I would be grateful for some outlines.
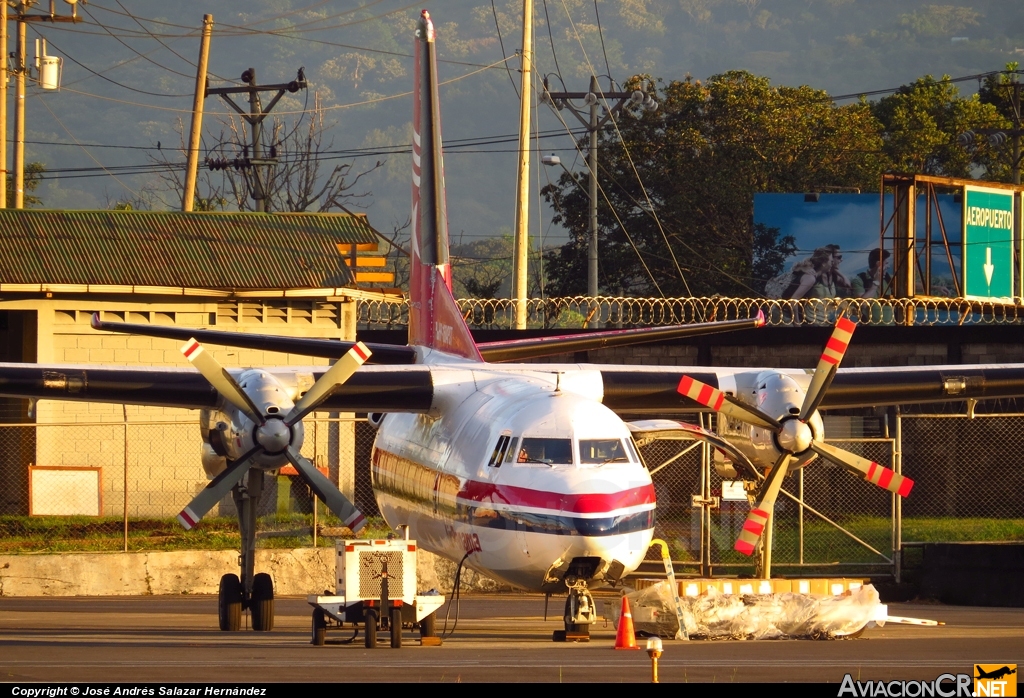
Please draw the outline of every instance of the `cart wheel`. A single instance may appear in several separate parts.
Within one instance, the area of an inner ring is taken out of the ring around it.
[[[312,613],[312,644],[315,646],[322,646],[325,644],[327,623],[324,611],[319,608],[315,608]]]
[[[378,611],[374,608],[368,607],[364,609],[364,629],[365,647],[369,649],[374,649],[377,645],[377,631]]]
[[[402,610],[399,606],[391,609],[390,622],[390,629],[391,647],[396,649],[402,647]]]
[[[436,637],[436,611],[420,620],[419,624],[420,630],[420,637]]]
[[[252,623],[254,631],[272,631],[274,622],[274,600],[273,583],[269,574],[262,573],[254,575],[253,588],[250,605],[252,613]]]
[[[243,591],[238,575],[232,574],[224,574],[220,581],[218,599],[218,606],[219,626],[221,631],[238,631],[241,627],[241,619],[243,596]]]

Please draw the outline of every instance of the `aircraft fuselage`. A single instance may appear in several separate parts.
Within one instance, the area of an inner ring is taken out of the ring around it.
[[[383,516],[391,528],[406,524],[421,547],[457,561],[465,556],[467,565],[490,577],[528,590],[565,590],[561,580],[568,574],[590,580],[616,581],[639,565],[653,537],[655,498],[650,475],[637,456],[628,429],[619,417],[600,403],[600,381],[595,372],[515,374],[476,367],[436,372],[434,408],[427,414],[393,413],[383,417],[373,449],[371,467],[374,491]]]

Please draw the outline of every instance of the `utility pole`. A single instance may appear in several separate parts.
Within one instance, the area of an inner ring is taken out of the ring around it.
[[[16,5],[17,39],[15,55],[16,95],[15,116],[14,181],[14,207],[19,209],[24,208],[24,180],[25,158],[24,148],[25,128],[25,81],[27,73],[26,46],[26,26],[28,22],[76,23],[81,21],[77,16],[76,0],[64,0],[73,7],[71,17],[56,15],[54,0],[50,0],[49,14],[25,14],[25,10],[36,2],[30,0]],[[6,81],[5,79],[4,96],[4,107],[0,115],[2,122],[0,126],[6,139]],[[6,50],[7,8],[3,7],[4,29],[3,45]],[[6,200],[6,171],[4,172],[4,196]],[[6,165],[6,152],[4,152],[4,165]],[[2,58],[6,61],[6,51]],[[6,5],[6,0],[0,0]],[[4,79],[7,72],[5,67]]]
[[[263,159],[261,138],[263,121],[286,92],[293,93],[307,88],[303,67],[298,70],[296,79],[288,83],[265,85],[261,86],[256,84],[256,72],[254,68],[250,68],[242,73],[241,79],[247,86],[241,87],[206,89],[206,95],[218,95],[250,125],[251,137],[252,158],[246,158],[246,166],[252,166],[253,174],[252,194],[257,212],[267,212],[267,193],[265,189],[265,180],[262,168],[276,164],[276,158]],[[247,94],[249,99],[248,113],[229,96],[233,94]],[[273,92],[278,92],[264,110],[259,97],[260,92]]]
[[[532,29],[533,6],[532,0],[524,0],[522,53],[521,58],[521,99],[519,141],[519,155],[517,173],[517,197],[516,201],[513,273],[513,298],[515,299],[516,329],[527,329],[527,306],[529,227],[528,222],[529,206],[530,127],[532,88],[531,76],[533,55],[532,44]]]
[[[188,147],[186,172],[182,203],[182,211],[188,212],[193,210],[195,193],[205,97],[206,93],[209,47],[214,22],[212,14],[205,14],[203,20],[203,26],[196,78],[192,119]]]
[[[598,152],[598,132],[629,102],[640,104],[652,111],[657,108],[657,104],[652,97],[639,90],[630,92],[614,91],[600,93],[597,77],[592,75],[588,92],[551,92],[545,79],[543,99],[559,111],[567,108],[587,130],[589,137],[587,164],[589,172],[590,226],[589,232],[587,294],[591,298],[598,296],[598,197],[597,174]],[[608,100],[618,100],[614,106],[608,108],[606,100],[603,115],[598,114],[601,98]],[[570,100],[583,100],[584,109],[579,108]]]
[[[0,0],[0,61],[3,61],[0,65],[0,127],[2,131],[0,135],[0,171],[3,175],[0,179],[0,209],[5,209],[7,205],[8,160],[7,155],[7,98],[8,94],[7,85],[9,75],[8,66],[8,5],[6,0]]]

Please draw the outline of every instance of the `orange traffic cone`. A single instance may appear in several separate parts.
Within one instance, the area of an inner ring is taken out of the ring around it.
[[[621,612],[618,625],[615,645],[614,649],[619,650],[637,650],[641,649],[636,641],[632,618],[627,598],[623,595],[622,600]]]

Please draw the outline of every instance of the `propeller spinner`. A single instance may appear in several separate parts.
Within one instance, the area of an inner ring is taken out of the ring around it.
[[[178,520],[187,530],[193,528],[202,517],[234,487],[262,454],[283,454],[319,498],[354,532],[361,530],[366,522],[360,511],[322,474],[292,446],[293,427],[347,381],[369,357],[372,352],[360,341],[324,373],[283,418],[265,415],[232,376],[193,338],[182,347],[182,353],[223,398],[243,413],[256,426],[253,433],[254,447],[238,459],[230,462],[227,468],[210,482],[178,515]]]
[[[770,431],[781,455],[767,473],[735,546],[736,550],[747,555],[752,554],[761,535],[771,516],[784,477],[794,459],[804,459],[810,451],[838,463],[872,483],[904,497],[910,494],[914,482],[877,463],[826,443],[816,436],[809,422],[814,416],[845,354],[856,325],[847,318],[840,318],[822,354],[797,415],[785,415],[779,419],[688,376],[683,376],[678,387],[678,392],[727,417]]]

